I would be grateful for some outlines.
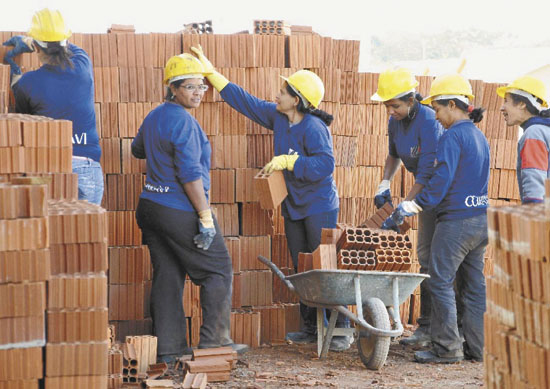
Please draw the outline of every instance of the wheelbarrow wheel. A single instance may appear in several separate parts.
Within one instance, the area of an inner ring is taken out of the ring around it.
[[[368,330],[361,328],[359,332],[359,337],[357,346],[360,357],[365,366],[369,369],[374,370],[379,370],[385,363],[389,350],[391,339],[390,337],[377,336],[370,333]],[[385,330],[391,330],[391,326],[389,316],[386,308],[383,302],[377,298],[370,298],[363,304],[363,312],[365,321],[374,327]]]

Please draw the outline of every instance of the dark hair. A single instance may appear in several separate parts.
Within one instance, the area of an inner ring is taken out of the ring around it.
[[[455,98],[451,99],[446,99],[436,100],[437,103],[443,106],[448,106],[450,100],[454,101],[456,106],[461,110],[468,113],[471,120],[475,123],[480,122],[483,118],[483,113],[485,109],[480,107],[469,110],[470,106],[462,101]]]
[[[47,58],[46,62],[50,65],[55,66],[59,66],[63,69],[68,68],[74,68],[74,64],[72,62],[71,57],[73,54],[67,46],[63,46],[58,42],[45,42],[48,47],[44,47],[37,43],[35,44],[44,54]]]
[[[291,86],[287,82],[286,88],[289,94],[294,97],[298,97],[299,101],[297,106],[297,110],[302,113],[306,114],[310,114],[319,117],[328,127],[333,122],[334,118],[331,114],[319,109],[316,109],[311,106],[307,108],[305,107],[301,97],[297,94]]]
[[[175,96],[173,94],[171,90],[170,85],[174,85],[176,87],[174,88],[179,88],[182,83],[183,83],[185,79],[181,79],[171,83],[167,88],[167,92],[164,100],[171,101],[173,100]]]
[[[513,101],[513,104],[516,105],[522,102],[525,103],[527,111],[531,114],[535,116],[548,117],[550,117],[550,109],[549,109],[538,111],[533,105],[526,97],[512,93],[509,93]],[[542,100],[538,97],[536,101],[542,104]]]
[[[411,92],[407,94],[398,98],[398,100],[400,100],[404,102],[408,102],[411,97],[413,97],[413,93],[414,94],[414,98],[419,102],[423,100],[423,98],[421,94],[413,92]]]

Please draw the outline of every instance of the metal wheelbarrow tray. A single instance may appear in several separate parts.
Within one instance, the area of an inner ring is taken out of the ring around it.
[[[320,358],[326,357],[332,336],[355,334],[358,338],[358,349],[361,359],[367,368],[377,370],[382,367],[388,354],[391,337],[402,336],[403,328],[400,318],[399,307],[412,293],[417,286],[429,276],[425,274],[394,272],[348,270],[313,270],[289,276],[285,276],[273,262],[259,255],[259,260],[265,264],[286,284],[289,289],[298,295],[302,303],[317,308],[318,354]],[[358,324],[359,330],[335,328],[338,312]],[[323,308],[328,309],[331,313],[328,327],[324,327]],[[346,305],[357,305],[357,316],[348,309]]]

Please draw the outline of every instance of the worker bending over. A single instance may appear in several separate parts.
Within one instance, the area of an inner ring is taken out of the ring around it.
[[[432,175],[437,144],[443,131],[440,123],[436,120],[434,111],[430,108],[419,103],[422,98],[415,89],[419,84],[408,69],[398,68],[384,71],[380,74],[377,93],[372,96],[370,100],[383,102],[390,117],[388,124],[388,134],[389,152],[385,163],[383,179],[379,186],[374,199],[376,207],[381,208],[386,202],[393,206],[390,189],[390,182],[403,160],[405,168],[414,175],[416,181],[404,200],[412,200],[424,187]],[[427,274],[429,269],[431,243],[435,228],[436,214],[434,210],[424,210],[419,216],[417,251],[420,268],[420,272]],[[407,338],[401,339],[400,344],[426,346],[430,343],[430,322],[431,300],[427,282],[421,282],[421,314],[417,321],[419,326],[413,335]],[[383,228],[399,231],[398,227],[391,218],[387,218]]]

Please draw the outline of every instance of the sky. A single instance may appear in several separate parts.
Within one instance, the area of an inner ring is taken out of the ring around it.
[[[11,31],[27,31],[34,12],[45,7],[60,10],[69,26],[74,32],[89,33],[103,33],[113,24],[133,24],[139,33],[154,32],[174,32],[182,29],[185,23],[212,20],[214,32],[226,34],[251,29],[254,19],[281,19],[295,25],[308,25],[321,35],[341,39],[356,39],[361,41],[360,71],[369,71],[369,43],[372,35],[389,34],[393,31],[413,31],[437,34],[447,29],[455,30],[473,28],[491,31],[513,32],[523,38],[527,45],[544,37],[550,38],[550,0],[460,0],[455,2],[442,0],[407,1],[403,0],[324,0],[310,1],[288,0],[265,1],[261,0],[208,0],[204,1],[172,0],[153,1],[101,0],[84,1],[72,0],[26,0],[12,5],[18,12],[0,12],[0,30]],[[511,74],[519,69],[528,69],[531,58],[529,53],[509,59],[505,56],[497,61],[509,61]],[[479,70],[468,63],[464,71],[474,78],[484,64],[488,70],[489,57],[487,62],[478,64]],[[541,59],[538,53],[532,68],[540,65]],[[504,63],[494,64],[502,71]],[[510,73],[500,77],[513,77]]]

